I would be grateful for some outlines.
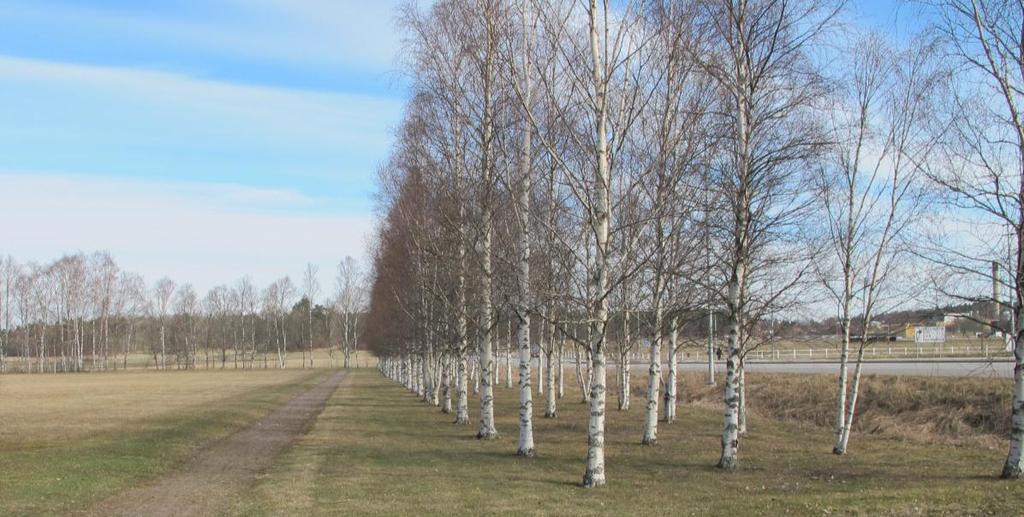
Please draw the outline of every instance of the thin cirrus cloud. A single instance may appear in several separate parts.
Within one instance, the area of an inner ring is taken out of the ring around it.
[[[260,186],[284,186],[338,197],[340,208],[368,211],[375,168],[388,149],[392,128],[401,113],[401,102],[393,98],[344,93],[324,93],[208,80],[163,71],[73,64],[0,56],[0,108],[5,114],[0,121],[0,166],[8,168],[58,170],[176,179],[223,181]]]
[[[96,56],[115,61],[121,53],[164,59],[199,52],[205,57],[284,62],[300,64],[342,66],[365,71],[381,71],[391,68],[399,43],[394,34],[393,13],[399,1],[321,0],[190,0],[170,3],[105,1],[86,5],[54,0],[41,0],[36,2],[0,2],[0,13],[16,36],[22,31],[44,32],[54,40],[48,44],[51,50],[74,44],[81,50],[99,50]],[[126,43],[135,48],[117,48],[118,52],[102,52],[107,48]]]
[[[84,65],[0,56],[0,77],[6,82],[0,88],[21,90],[21,103],[34,104],[30,89],[39,88],[48,94],[64,91],[64,95],[39,95],[56,108],[70,108],[70,113],[93,108],[115,116],[118,111],[127,111],[143,123],[160,116],[184,117],[189,114],[201,116],[208,125],[189,128],[201,133],[211,127],[223,130],[228,125],[233,132],[245,128],[244,134],[264,134],[292,142],[345,145],[354,140],[355,145],[363,145],[371,138],[386,135],[387,126],[381,120],[392,121],[401,110],[401,102],[394,98],[344,93],[323,93],[210,80],[174,73],[136,68]],[[42,121],[56,124],[77,122],[66,117],[42,117]],[[107,125],[103,119],[79,121],[87,124]],[[35,108],[46,108],[41,101]],[[14,100],[9,98],[12,108],[16,108]],[[94,100],[92,105],[81,101]]]

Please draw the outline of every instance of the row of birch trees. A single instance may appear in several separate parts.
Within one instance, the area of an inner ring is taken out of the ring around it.
[[[936,0],[914,4],[929,29],[901,38],[857,28],[840,0],[637,0],[631,1],[441,0],[425,10],[409,5],[400,12],[411,96],[390,157],[380,170],[379,218],[365,339],[380,359],[381,371],[468,425],[470,389],[479,400],[476,437],[496,439],[494,384],[518,382],[518,455],[535,455],[533,394],[544,396],[544,416],[554,418],[569,373],[589,408],[584,487],[606,483],[604,432],[609,370],[615,374],[617,410],[629,410],[632,361],[641,353],[645,369],[640,445],[656,445],[659,427],[677,419],[680,352],[686,347],[709,347],[717,314],[725,320],[726,343],[720,468],[738,468],[740,437],[747,432],[745,359],[753,351],[780,338],[775,321],[831,313],[841,324],[834,453],[846,454],[857,406],[863,358],[872,314],[905,304],[926,285],[931,299],[992,302],[1013,316],[985,321],[1016,344],[1014,423],[1004,477],[1020,477],[1024,416],[1022,307],[1024,223],[1024,131],[1017,110],[1022,89],[1024,7],[1010,1]],[[1011,295],[988,294],[993,260],[1004,267],[996,281]]]
[[[357,352],[366,303],[365,275],[356,261],[348,256],[339,265],[332,299],[318,300],[320,282],[316,265],[308,265],[300,286],[286,276],[260,290],[247,276],[230,285],[215,285],[202,299],[192,286],[163,278],[148,286],[142,276],[120,268],[109,252],[67,255],[49,263],[19,263],[11,257],[0,258],[0,372],[23,372],[27,373],[101,371],[138,366],[140,356],[157,369],[232,368],[285,368],[289,353],[302,355],[301,367],[315,367],[313,349],[327,349],[331,365],[350,366]]]

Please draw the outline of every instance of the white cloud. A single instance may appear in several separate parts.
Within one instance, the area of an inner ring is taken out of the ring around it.
[[[329,290],[335,266],[346,254],[362,259],[364,243],[374,224],[370,215],[340,215],[316,210],[318,201],[290,190],[261,189],[238,185],[148,181],[53,173],[8,171],[0,173],[0,184],[4,185],[0,205],[0,254],[10,254],[19,260],[49,261],[67,252],[109,250],[124,268],[144,274],[149,282],[166,275],[180,282],[189,282],[201,290],[248,275],[261,286],[287,273],[298,279],[306,261],[319,265],[324,289]]]
[[[265,133],[294,142],[380,144],[379,137],[384,133],[381,121],[395,120],[402,109],[399,99],[340,93],[324,93],[213,81],[168,72],[129,68],[92,66],[0,56],[0,76],[9,87],[11,82],[46,85],[58,89],[74,88],[77,96],[102,95],[116,102],[109,107],[114,113],[118,106],[146,105],[146,111],[131,113],[136,121],[155,116],[181,116],[185,113],[201,114],[206,126],[198,125],[193,129],[201,132],[216,128],[220,122],[227,122],[229,131],[238,132],[239,126],[247,132]],[[378,140],[366,141],[375,136]]]

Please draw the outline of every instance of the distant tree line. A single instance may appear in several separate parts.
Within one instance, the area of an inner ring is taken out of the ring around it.
[[[44,373],[115,370],[135,366],[139,358],[148,356],[144,363],[158,369],[233,368],[286,368],[289,354],[300,354],[302,367],[314,367],[313,350],[326,349],[331,365],[350,366],[359,346],[359,336],[364,318],[365,288],[363,272],[351,257],[340,262],[331,298],[318,299],[319,283],[316,266],[308,265],[301,287],[286,276],[261,289],[244,276],[231,285],[217,285],[201,297],[190,284],[161,278],[150,287],[140,275],[122,270],[108,252],[66,255],[47,264],[17,262],[13,257],[0,258],[0,372]]]

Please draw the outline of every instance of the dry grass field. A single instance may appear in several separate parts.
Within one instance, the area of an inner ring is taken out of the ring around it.
[[[242,371],[135,371],[108,373],[41,375],[7,375],[0,378],[0,515],[51,513],[60,514],[85,508],[92,502],[165,473],[190,458],[198,447],[243,427],[326,375],[328,370],[289,369]]]
[[[679,423],[661,426],[656,447],[640,447],[643,375],[634,376],[632,410],[615,411],[613,390],[608,402],[608,486],[590,491],[579,487],[585,449],[587,408],[571,385],[559,405],[558,419],[535,418],[538,458],[515,458],[517,389],[496,388],[499,441],[475,441],[475,426],[454,426],[452,420],[370,369],[351,370],[307,434],[274,461],[269,471],[228,499],[228,513],[242,515],[347,514],[715,514],[1016,514],[1024,497],[1024,485],[995,479],[1005,453],[1007,380],[865,377],[861,418],[847,457],[831,455],[832,375],[749,374],[750,432],[741,442],[741,471],[726,474],[713,467],[719,452],[720,387],[707,387],[700,375],[684,375]],[[327,376],[330,370],[226,371],[169,372],[135,371],[101,374],[0,376],[0,515],[90,513],[98,503],[178,470],[205,446],[247,426]],[[471,414],[476,418],[476,399],[471,397]]]
[[[863,377],[852,441],[854,448],[861,435],[872,435],[920,443],[985,447],[1001,450],[1008,443],[1012,397],[1012,378],[956,378],[868,375]],[[753,380],[748,389],[748,407],[752,414],[825,428],[832,426],[837,396],[835,375],[811,374],[759,374],[748,374]],[[721,387],[708,386],[690,374],[682,387],[685,403],[716,410],[721,406]],[[634,396],[640,397],[644,394],[634,386]]]
[[[802,418],[790,422],[764,416],[767,406],[751,416],[750,431],[741,444],[741,470],[728,474],[713,468],[719,453],[720,411],[702,403],[683,405],[679,423],[661,426],[657,446],[640,447],[642,401],[636,398],[628,414],[608,409],[608,486],[589,491],[579,487],[585,453],[587,409],[571,391],[561,403],[557,420],[535,417],[538,458],[516,458],[516,390],[496,389],[499,440],[484,443],[473,438],[475,426],[462,427],[372,371],[362,370],[348,377],[311,430],[252,490],[234,502],[234,513],[251,515],[370,514],[581,514],[585,515],[826,514],[1019,514],[1024,484],[996,480],[1005,451],[979,444],[963,446],[868,433],[854,434],[849,456],[832,456],[830,431]],[[695,380],[684,387],[701,397]],[[808,386],[797,380],[789,382],[789,388]]]
[[[157,362],[151,353],[132,353],[127,356],[108,357],[108,371],[133,370],[156,370]],[[200,370],[243,369],[241,356],[236,363],[232,350],[227,350],[223,369],[221,363],[221,350],[209,350],[209,363],[207,363],[207,350],[199,350],[196,369]],[[328,349],[316,348],[313,353],[314,368],[339,367],[343,364],[343,354],[338,350],[333,350],[333,354]],[[7,370],[12,373],[24,373],[29,370],[36,374],[39,367],[37,359],[20,357],[7,357]],[[271,353],[266,355],[259,354],[255,364],[255,369],[271,369],[276,367],[276,355]],[[286,368],[302,369],[304,362],[303,353],[292,351],[286,358]],[[97,358],[97,368],[92,368],[91,356],[85,356],[84,361],[85,371],[102,370],[102,357]],[[358,356],[359,365],[364,366],[375,365],[373,357],[363,353]],[[60,359],[48,358],[46,371],[51,373],[55,365]],[[168,370],[179,370],[174,363],[175,357],[168,355],[167,360]],[[354,355],[353,362],[357,359]]]
[[[123,432],[142,427],[149,421],[212,409],[226,409],[248,393],[262,389],[295,383],[310,377],[310,370],[291,369],[282,371],[271,370],[208,372],[146,372],[132,371],[115,374],[21,375],[0,377],[0,397],[5,401],[0,407],[0,420],[5,424],[0,430],[0,445],[6,450],[52,447],[76,442],[109,432]]]

